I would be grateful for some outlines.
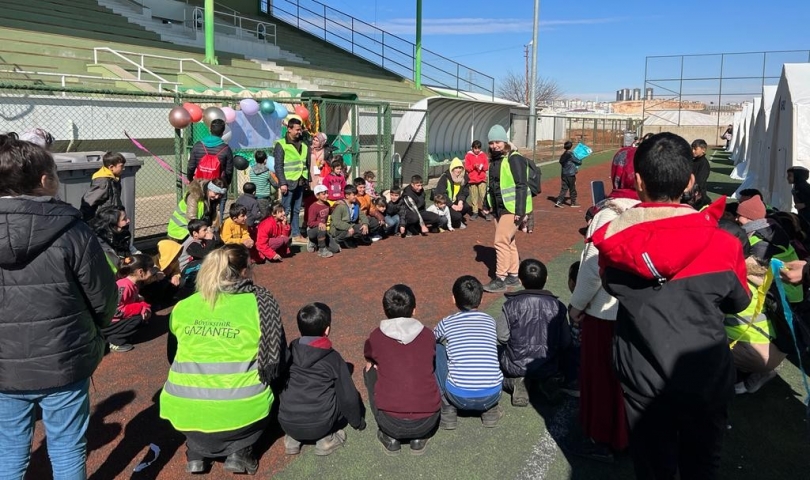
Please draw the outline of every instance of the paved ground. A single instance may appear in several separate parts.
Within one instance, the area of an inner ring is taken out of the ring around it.
[[[417,295],[417,316],[431,327],[454,310],[450,289],[453,280],[463,274],[472,274],[485,281],[494,265],[493,224],[477,220],[464,231],[404,239],[394,238],[326,259],[303,253],[280,264],[260,266],[255,271],[257,281],[271,290],[282,306],[288,338],[297,337],[293,316],[301,305],[315,300],[330,304],[334,313],[332,341],[347,361],[359,367],[353,377],[365,399],[360,373],[363,341],[382,317],[381,294],[394,283],[409,283]],[[505,396],[506,415],[497,429],[483,429],[475,418],[462,418],[458,431],[438,433],[422,458],[405,453],[396,459],[382,455],[370,414],[368,430],[359,433],[349,429],[347,446],[328,458],[316,458],[308,448],[295,460],[284,456],[278,431],[269,431],[261,441],[260,477],[299,478],[459,478],[595,478],[614,479],[633,478],[627,459],[609,467],[565,456],[559,447],[577,436],[575,400],[554,408],[536,402],[524,409],[512,408]],[[91,479],[134,478],[184,478],[184,439],[157,415],[156,395],[165,380],[168,369],[165,353],[166,318],[156,317],[144,332],[133,352],[107,356],[93,378],[88,470]],[[797,369],[786,363],[780,377],[755,396],[739,399],[734,408],[724,460],[725,478],[791,478],[805,469],[810,450],[807,445],[806,426]],[[559,166],[553,164],[543,167],[543,193],[535,199],[537,226],[534,235],[519,234],[518,243],[522,257],[537,257],[548,264],[551,276],[548,287],[566,301],[569,295],[564,283],[569,263],[578,259],[582,240],[577,231],[584,223],[583,209],[555,209],[546,194],[556,195],[559,188]],[[590,158],[578,176],[582,203],[591,203],[586,187],[592,179],[608,180],[610,152]],[[49,466],[39,427],[28,479],[49,479]],[[150,442],[162,449],[158,460],[140,473],[133,474],[134,466],[150,457]],[[489,294],[482,307],[495,314],[503,297]],[[207,478],[230,478],[217,463]],[[714,186],[723,187],[728,175],[715,174],[710,180]],[[721,163],[713,164],[718,169],[729,168]]]

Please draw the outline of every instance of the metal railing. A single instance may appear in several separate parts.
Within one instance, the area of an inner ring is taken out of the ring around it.
[[[142,70],[158,77],[162,78],[153,73],[145,67],[145,60],[150,58],[166,60],[178,63],[178,73],[184,73],[184,63],[190,63],[204,70],[219,79],[219,88],[224,88],[226,82],[241,89],[247,89],[242,85],[212,68],[193,58],[181,58],[118,50],[114,50],[107,47],[96,47],[94,50],[94,61],[98,64],[98,52],[102,51],[111,53],[138,68],[138,79]],[[139,63],[134,61],[127,57],[127,55],[136,57],[140,59]],[[177,82],[169,82],[164,79],[163,82],[179,85],[181,84]]]
[[[233,30],[233,34],[240,38],[248,37],[256,40],[276,45],[276,25],[272,23],[260,21],[246,17],[240,16],[235,13],[231,13],[216,11],[213,13],[221,19],[227,19],[229,23],[224,23],[214,22],[215,28],[218,27]],[[195,7],[192,13],[192,23],[191,27],[195,32],[204,28],[204,16],[205,10],[201,7]]]
[[[386,32],[376,26],[355,18],[315,0],[274,0],[270,5],[267,13],[280,20],[396,74],[414,80],[415,72],[416,45],[400,37]],[[494,78],[458,63],[448,58],[426,49],[422,49],[422,80],[424,85],[446,88],[458,92],[469,91],[486,94],[494,99],[495,91],[495,82]]]
[[[116,82],[123,81],[128,82],[137,82],[132,79],[89,75],[68,73],[48,72],[43,72],[29,71],[13,69],[14,70],[0,70],[0,73],[24,75],[51,76],[56,77],[60,77],[60,83],[63,88],[67,88],[66,79],[70,78],[90,80],[96,80]],[[154,84],[158,84],[158,90],[162,92],[162,87],[165,82],[154,80],[141,79],[136,83]],[[175,88],[181,85],[179,82],[167,82],[170,84],[175,86]],[[63,97],[66,92],[62,92]]]
[[[94,47],[94,64],[98,64],[99,52],[107,52],[129,64],[137,69],[137,80],[141,81],[144,73],[150,75],[159,82],[160,88],[162,91],[162,84],[177,84],[177,82],[171,82],[150,70],[142,65],[143,61],[139,64],[121,54],[124,53],[132,53],[130,52],[121,52],[105,47]]]

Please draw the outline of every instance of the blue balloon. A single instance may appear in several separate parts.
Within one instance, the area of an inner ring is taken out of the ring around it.
[[[281,119],[282,119],[286,118],[288,114],[288,109],[287,111],[286,107],[279,103],[275,102],[274,103],[275,109],[274,111],[277,116]]]

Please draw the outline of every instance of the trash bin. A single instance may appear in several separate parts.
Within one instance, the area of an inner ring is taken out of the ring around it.
[[[623,140],[623,147],[627,147],[632,146],[635,141],[636,136],[635,132],[629,132],[629,131],[624,133]]]
[[[102,158],[106,152],[100,151],[54,153],[53,156],[56,163],[58,175],[60,182],[59,198],[75,207],[80,208],[83,195],[89,188],[93,174],[102,166]],[[125,167],[121,177],[121,195],[123,204],[130,221],[130,228],[134,239],[135,225],[135,201],[136,185],[135,180],[136,174],[143,164],[132,152],[120,152],[126,159]]]

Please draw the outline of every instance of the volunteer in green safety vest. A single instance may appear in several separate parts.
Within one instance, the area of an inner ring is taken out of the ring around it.
[[[279,190],[282,195],[282,204],[290,221],[292,239],[300,239],[301,234],[299,222],[299,218],[304,192],[308,185],[310,166],[310,151],[307,145],[303,140],[303,128],[301,120],[297,118],[291,118],[288,122],[286,135],[275,143],[274,154],[276,175],[278,176]]]
[[[210,253],[204,260],[197,277],[197,293],[176,304],[170,318],[170,334],[176,337],[177,348],[160,399],[160,417],[170,421],[176,430],[184,434],[187,440],[187,472],[199,473],[208,469],[207,462],[211,458],[227,456],[224,467],[229,472],[254,474],[259,466],[252,452],[252,446],[263,432],[274,396],[268,385],[280,375],[286,356],[286,342],[278,304],[268,291],[252,283],[248,249],[240,244],[231,244]]]
[[[516,287],[520,285],[518,278],[519,257],[515,236],[521,223],[526,219],[526,215],[532,212],[532,199],[528,186],[529,160],[511,149],[505,129],[500,125],[494,125],[488,133],[490,157],[489,182],[489,200],[491,208],[497,219],[494,247],[496,251],[496,275],[488,284],[484,285],[484,290],[491,293],[504,292],[510,287]]]
[[[181,243],[189,236],[188,227],[188,221],[196,219],[205,220],[216,231],[219,227],[219,222],[217,205],[220,199],[226,192],[225,182],[221,179],[215,179],[210,181],[198,179],[190,182],[184,197],[178,204],[170,217],[167,228],[167,236]]]

